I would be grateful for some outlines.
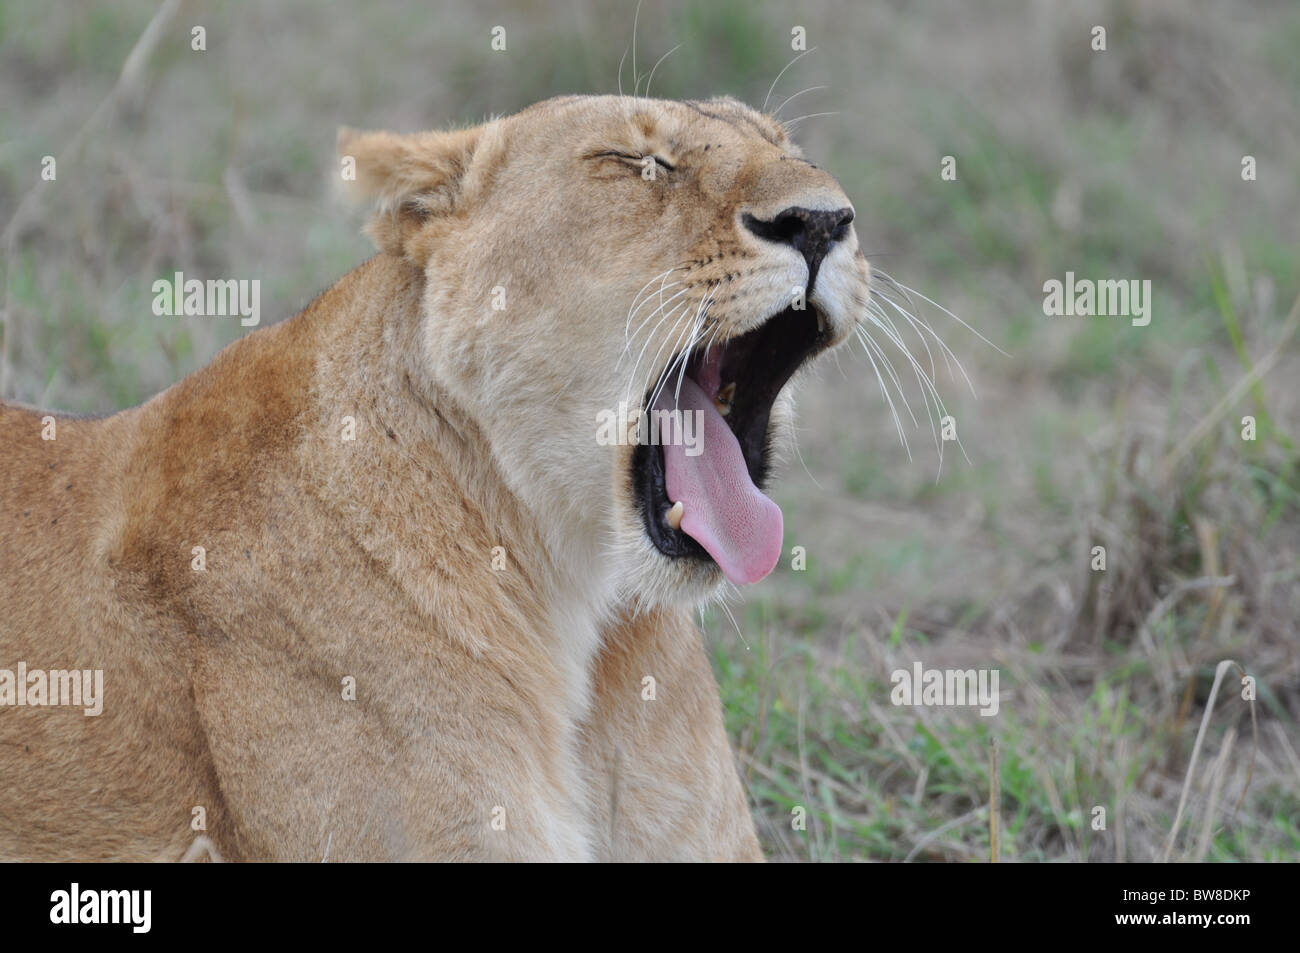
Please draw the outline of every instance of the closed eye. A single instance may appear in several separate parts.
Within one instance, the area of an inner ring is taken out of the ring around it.
[[[609,150],[591,154],[588,158],[596,159],[603,158],[611,158],[641,166],[647,156],[613,150]],[[659,155],[651,155],[657,165],[667,171],[673,171],[677,167]]]

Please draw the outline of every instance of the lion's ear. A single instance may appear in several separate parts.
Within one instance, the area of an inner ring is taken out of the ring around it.
[[[411,240],[431,217],[451,212],[461,199],[463,182],[478,141],[479,128],[443,132],[439,131],[402,135],[385,132],[366,132],[342,127],[338,134],[338,151],[342,160],[345,184],[351,184],[354,195],[377,202],[377,211],[367,230],[381,251],[410,258],[422,265]]]

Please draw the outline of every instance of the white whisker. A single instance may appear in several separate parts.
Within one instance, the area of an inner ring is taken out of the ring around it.
[[[745,639],[737,622],[729,607],[724,600],[720,596],[718,600],[718,604],[729,618],[742,642],[745,646],[748,652],[751,648]]]
[[[798,442],[797,435],[798,428],[796,423],[792,421],[789,430],[791,445],[796,457],[809,478],[820,491],[825,489],[811,472],[803,458]]]
[[[714,330],[706,342],[704,352],[705,360],[707,361],[713,345],[716,341],[723,328],[721,321],[714,324]]]
[[[713,298],[712,290],[702,302],[697,314],[694,331],[690,340],[681,355],[680,368],[674,398],[675,407],[679,403],[681,387],[688,361],[688,357],[696,348],[700,331],[704,328],[708,310]]]
[[[943,452],[936,425],[936,415],[941,419],[946,413],[946,408],[931,376],[927,375],[895,330],[891,331],[883,326],[876,316],[887,318],[873,302],[868,308],[868,316],[876,326],[881,328],[893,344],[901,351],[911,364],[918,381],[926,406],[927,414],[941,461]],[[933,412],[931,412],[931,398],[933,398]]]
[[[673,323],[656,352],[650,366],[650,374],[654,374],[660,358],[666,346],[675,341],[680,341],[683,333],[689,329],[689,325],[681,331],[677,330],[685,322],[691,319],[691,308],[688,300],[682,306]],[[656,381],[654,392],[647,406],[651,408],[657,396],[658,384],[662,382],[662,373],[659,378],[647,377],[647,386],[652,381]],[[634,375],[633,380],[634,386],[639,384],[640,379]],[[644,393],[648,387],[640,387],[637,393]],[[669,355],[673,354],[676,349],[669,349]]]
[[[806,88],[794,94],[781,103],[771,114],[772,118],[778,118],[780,113],[785,106],[794,99],[808,92],[830,88],[824,84]]]
[[[650,89],[654,74],[660,64],[675,51],[680,48],[682,44],[678,44],[660,57],[650,72],[645,93],[646,98],[650,98]]]
[[[680,362],[683,372],[690,352],[690,346],[683,346],[682,339],[686,331],[691,331],[689,342],[693,344],[701,324],[701,312],[707,305],[711,297],[711,290],[697,305],[691,324],[675,339],[671,360],[660,377],[650,397],[649,406],[653,407],[665,385],[671,377],[673,370]],[[680,392],[680,381],[675,398],[675,408]]]
[[[634,80],[634,87],[633,98],[637,97],[637,87],[639,87],[639,78],[636,67],[636,50],[637,30],[641,0],[638,0],[634,15],[634,20],[632,42],[632,68]]]
[[[668,275],[682,267],[680,265],[668,269],[650,278],[634,296],[631,306],[629,308],[629,314],[634,310],[642,297],[657,279],[660,283],[661,288]]]
[[[695,324],[697,318],[699,307],[697,302],[696,312],[682,330],[673,340],[673,348],[669,351],[670,359],[668,364],[660,375],[651,391],[647,406],[653,408],[659,396],[670,377],[673,369],[686,353],[683,349],[682,344],[688,333],[693,337]],[[689,315],[689,304],[686,311]]]
[[[635,340],[645,326],[658,314],[662,314],[677,299],[691,291],[693,287],[687,286],[672,294],[666,301],[661,298],[658,306],[652,309],[648,315],[632,333],[628,343],[630,348],[631,342]],[[642,305],[643,306],[650,301],[649,297]],[[682,283],[676,282],[672,287]],[[653,335],[654,329],[650,333]],[[657,331],[658,324],[655,328]]]
[[[927,333],[934,337],[940,346],[940,352],[950,379],[957,379],[952,369],[955,361],[965,377],[964,371],[956,357],[924,318],[920,317],[906,308],[893,296],[873,289],[873,293],[882,301],[886,303],[904,318],[925,344],[927,340],[924,333]],[[932,368],[932,378],[935,374],[933,355],[929,354]],[[929,353],[929,348],[927,343],[927,353]]]
[[[880,297],[905,319],[919,337],[926,352],[930,368],[930,377],[932,381],[936,378],[936,370],[932,351],[925,337],[916,326],[910,313],[900,307],[898,303],[883,295]],[[888,321],[891,327],[895,327],[893,321],[888,317],[887,313],[872,301],[868,300],[869,309],[874,304],[877,315]]]
[[[680,291],[674,292],[666,301],[663,297],[663,292],[685,284],[682,282],[674,282],[670,285],[666,285],[659,293],[658,304],[649,311],[647,315],[630,334],[630,340],[634,341],[646,324],[653,319],[655,315],[661,313],[677,298],[691,290],[690,286],[682,287]],[[654,292],[643,300],[637,307],[637,311],[649,305],[654,298]],[[637,315],[633,314],[629,321],[636,320]]]
[[[903,309],[896,300],[883,294],[877,295],[906,318],[919,333],[923,330],[931,335],[940,346],[950,377],[956,380],[951,369],[954,363],[965,381],[973,396],[978,397],[974,385],[961,362],[948,346],[927,321]]]
[[[879,357],[904,406],[906,411],[912,422],[914,428],[919,427],[919,423],[911,409],[900,381],[892,364],[880,346],[870,335],[860,323],[858,327],[863,343]]]
[[[935,402],[935,410],[941,418],[944,413],[943,403],[938,393],[934,377],[933,359],[931,355],[931,371],[928,375],[911,353],[900,333],[888,315],[874,302],[868,302],[867,313],[873,323],[882,328],[891,342],[901,351],[911,364],[926,401],[927,413],[930,409],[929,395],[933,395]],[[933,429],[935,416],[931,415],[930,420]],[[888,329],[881,322],[887,323]]]
[[[774,90],[781,77],[792,66],[801,58],[809,53],[813,52],[818,48],[814,47],[810,49],[802,52],[797,55],[778,73],[771,86],[759,111],[765,113],[767,109],[767,105]]]
[[[934,381],[929,377],[896,337],[886,331],[891,341],[903,351],[911,362],[916,373],[929,410],[932,400],[935,414],[941,419],[949,414]],[[943,442],[935,431],[936,446],[939,458],[939,467],[936,477],[936,482],[942,474],[943,455]],[[867,314],[872,318],[872,323],[885,330],[875,318],[875,314],[881,314],[879,306],[872,302]],[[960,438],[956,436],[955,441],[968,463],[970,459]],[[934,415],[930,415],[931,425],[934,432]]]
[[[919,426],[911,411],[899,378],[889,358],[869,330],[870,325],[878,328],[890,343],[899,350],[911,366],[921,392],[939,460],[936,482],[941,475],[944,457],[944,442],[938,428],[950,414],[938,388],[936,363],[929,339],[933,338],[950,378],[955,381],[959,373],[973,396],[977,396],[973,383],[957,355],[922,315],[912,295],[938,309],[1003,355],[1007,354],[956,315],[928,297],[904,285],[874,265],[872,274],[880,280],[872,283],[865,301],[855,296],[855,304],[864,309],[854,328],[871,364],[901,440],[911,456],[895,403],[886,382],[892,383],[915,426]],[[924,349],[928,370],[911,351],[900,327],[889,312],[902,319],[921,342]],[[960,438],[954,435],[954,440],[969,465],[970,459]]]
[[[699,334],[703,326],[702,322],[697,316],[690,338],[682,349],[677,359],[678,369],[678,378],[674,393],[674,406],[678,407],[680,403],[680,392],[682,384],[689,361],[689,355],[693,352],[698,341]],[[668,372],[671,376],[671,366]]]
[[[673,268],[651,278],[636,294],[629,308],[625,328],[625,339],[629,337],[631,324],[635,313],[643,303],[642,296],[657,279],[660,283],[660,295],[664,289],[663,284],[669,274],[678,269]],[[681,285],[681,282],[674,282],[673,286]]]
[[[888,404],[898,434],[910,461],[911,459],[910,449],[904,433],[892,399],[888,392],[865,337],[860,326],[854,326],[856,331],[876,375],[880,389]]]
[[[839,111],[829,111],[827,112],[822,112],[807,114],[797,117],[795,119],[779,121],[787,130],[793,125],[806,119],[813,118],[838,115]]]
[[[914,427],[920,426],[907,400],[896,371],[891,362],[878,343],[867,333],[867,340],[883,363],[885,369],[902,401]],[[893,339],[888,330],[873,320],[877,327],[881,328],[893,344]]]
[[[663,325],[664,321],[669,319],[670,315],[675,315],[668,336],[672,336],[672,330],[675,330],[683,315],[689,312],[689,302],[684,302],[679,313],[677,309],[670,313],[666,311],[647,336],[636,362],[633,367],[630,379],[633,387],[637,388],[636,394],[637,398],[646,389],[638,387],[639,380],[638,371],[642,360],[648,348],[652,344],[659,327]],[[661,344],[653,360],[652,364],[657,362],[664,345]]]
[[[891,278],[895,285],[906,292],[913,294],[940,310],[978,337],[982,341],[1009,359],[1011,355],[1004,351],[959,317],[949,310],[918,291],[905,285]]]

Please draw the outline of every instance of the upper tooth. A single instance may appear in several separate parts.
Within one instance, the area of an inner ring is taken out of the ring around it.
[[[721,388],[713,401],[720,414],[725,417],[729,414],[736,389],[736,383],[732,382]]]

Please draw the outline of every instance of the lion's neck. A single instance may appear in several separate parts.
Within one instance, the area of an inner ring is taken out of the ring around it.
[[[513,633],[534,631],[536,638],[564,644],[550,646],[567,682],[585,684],[588,664],[599,643],[599,633],[612,608],[608,592],[588,563],[591,552],[556,552],[555,545],[503,477],[483,431],[426,370],[420,338],[421,275],[389,256],[379,256],[351,273],[296,320],[314,326],[316,369],[304,450],[308,482],[338,516],[340,528],[357,540],[394,578],[419,609],[444,621],[452,618],[451,635],[490,643],[493,629]]]

